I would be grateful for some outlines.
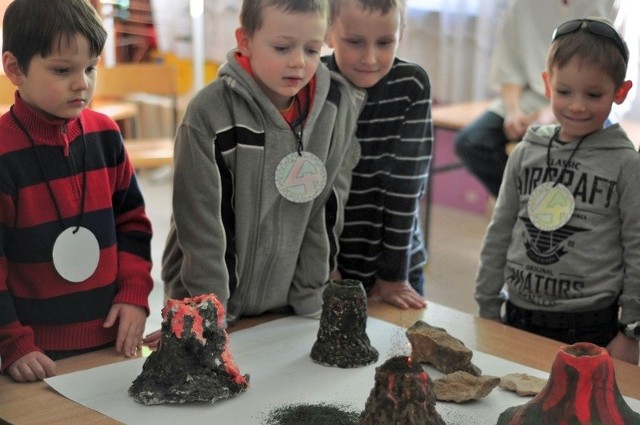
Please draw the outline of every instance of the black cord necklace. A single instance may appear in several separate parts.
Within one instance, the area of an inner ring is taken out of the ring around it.
[[[306,112],[297,96],[292,100],[296,103],[297,117],[290,122],[286,119],[296,140],[296,151],[286,155],[278,164],[275,171],[275,184],[278,191],[285,199],[295,203],[303,203],[311,201],[320,195],[326,186],[327,174],[324,162],[312,153],[304,150],[303,144],[304,130],[304,124]],[[300,132],[295,130],[299,124]]]
[[[298,96],[294,96],[293,101],[295,103],[297,110],[297,117],[290,125],[291,130],[296,140],[296,144],[298,155],[302,157],[303,150],[304,124],[305,116],[303,116],[302,106]],[[300,130],[298,134],[295,129],[296,125],[300,125]]]
[[[535,188],[530,195],[527,204],[527,210],[529,218],[535,227],[543,231],[553,231],[558,229],[565,225],[571,218],[575,209],[575,200],[573,194],[565,185],[561,183],[564,175],[568,167],[581,145],[588,135],[585,135],[578,141],[569,158],[563,165],[561,170],[554,182],[550,181],[551,177],[551,145],[556,141],[561,128],[562,127],[558,127],[550,139],[547,147],[546,158],[547,172],[549,180],[542,183]]]
[[[557,186],[562,179],[571,161],[583,142],[591,133],[583,136],[577,143],[568,160],[564,164],[558,177],[554,183],[553,187]],[[547,153],[546,158],[547,168],[550,175],[551,169],[551,146],[554,141],[558,141],[557,137],[560,131],[561,127],[558,127],[554,133],[551,137],[547,147]]]
[[[65,227],[60,207],[54,195],[51,185],[41,158],[36,146],[35,142],[26,128],[16,116],[12,106],[10,109],[11,116],[27,139],[28,139],[33,149],[40,170],[44,178],[50,196],[55,207],[58,219],[62,229],[65,229]],[[75,227],[74,234],[80,229],[84,217],[87,183],[87,144],[81,120],[78,119],[83,141],[84,152],[83,159],[83,170],[81,200],[80,211],[77,222]]]
[[[47,187],[48,191],[56,210],[57,218],[62,230],[55,239],[51,249],[52,263],[59,276],[69,282],[80,283],[91,277],[97,269],[100,258],[100,247],[97,239],[93,232],[82,226],[85,212],[87,185],[88,146],[83,128],[82,121],[78,118],[84,148],[80,212],[75,226],[66,228],[60,206],[52,189],[50,179],[47,175],[43,162],[34,140],[24,125],[17,117],[12,106],[10,110],[11,116],[30,143]]]

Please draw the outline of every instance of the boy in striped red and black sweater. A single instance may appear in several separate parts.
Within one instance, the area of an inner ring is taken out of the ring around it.
[[[117,125],[108,117],[86,109],[94,93],[97,64],[106,39],[106,33],[96,12],[85,0],[14,0],[6,10],[3,25],[3,67],[8,77],[17,88],[14,105],[0,119],[0,367],[16,381],[33,381],[55,375],[55,360],[108,346],[127,356],[133,356],[140,344],[149,307],[148,297],[152,287],[150,251],[151,228],[132,166],[127,157]]]

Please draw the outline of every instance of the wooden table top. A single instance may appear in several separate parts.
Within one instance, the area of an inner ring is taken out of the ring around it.
[[[91,104],[90,108],[94,110],[110,117],[115,121],[118,121],[136,118],[139,112],[138,106],[135,102],[123,100],[94,100]]]
[[[402,310],[383,304],[373,304],[369,306],[369,315],[407,328],[419,320],[423,320],[432,325],[444,328],[453,336],[463,341],[468,348],[548,372],[561,344],[493,321],[472,316],[435,303],[430,303],[425,310]],[[15,424],[88,424],[113,424],[117,421],[67,399],[57,393],[44,382],[26,383],[15,383],[5,375],[0,375],[0,418]],[[116,362],[124,360],[112,350],[103,350],[97,352],[58,361],[58,374],[63,374]],[[640,399],[640,367],[614,360],[614,364],[618,386],[624,395]],[[282,315],[266,315],[256,318],[242,319],[237,325],[229,329],[230,333],[282,317]]]
[[[490,100],[482,100],[478,101],[472,101],[442,105],[433,105],[431,110],[432,116],[432,123],[434,127],[441,128],[453,131],[457,131],[465,127],[482,114],[489,106],[493,102]]]

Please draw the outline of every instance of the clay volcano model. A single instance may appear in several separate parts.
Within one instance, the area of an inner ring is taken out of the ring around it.
[[[640,424],[640,415],[632,410],[625,402],[617,386],[613,364],[607,350],[594,344],[581,342],[561,348],[554,361],[549,379],[543,390],[526,404],[509,408],[500,415],[497,424],[502,425],[574,424],[581,425],[601,424],[618,425]]]
[[[378,351],[372,346],[366,333],[367,313],[367,303],[365,289],[360,281],[346,279],[339,281],[330,281],[323,294],[323,309],[316,341],[311,349],[311,358],[316,362],[326,366],[335,366],[343,368],[353,368],[368,365],[378,360]]]
[[[388,425],[392,424],[413,425],[445,425],[444,421],[435,409],[436,401],[430,377],[417,362],[412,362],[408,356],[397,356],[389,359],[382,365],[376,369],[374,386],[366,402],[364,410],[361,414],[359,425]]]
[[[139,402],[148,405],[171,403],[183,403],[196,401],[213,403],[217,400],[233,396],[245,390],[248,386],[249,375],[241,375],[228,349],[228,336],[223,326],[224,308],[215,295],[203,295],[198,297],[179,300],[169,300],[162,311],[163,321],[161,330],[162,336],[159,348],[146,359],[142,372],[133,382],[129,390],[129,395]]]

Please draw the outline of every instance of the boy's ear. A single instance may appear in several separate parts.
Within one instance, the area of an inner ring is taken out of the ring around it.
[[[619,104],[623,103],[627,96],[629,91],[632,87],[633,85],[631,81],[627,79],[616,91],[614,97],[614,103]]]
[[[551,92],[549,78],[550,78],[548,73],[547,71],[543,71],[542,76],[544,82],[545,90],[545,96],[550,99]]]
[[[4,71],[7,76],[12,83],[16,86],[21,86],[24,76],[18,64],[18,61],[14,54],[8,51],[3,53],[2,58],[2,62]]]
[[[251,56],[251,52],[249,46],[249,38],[244,28],[240,27],[236,29],[235,34],[237,46],[238,51],[244,56],[249,57]]]

